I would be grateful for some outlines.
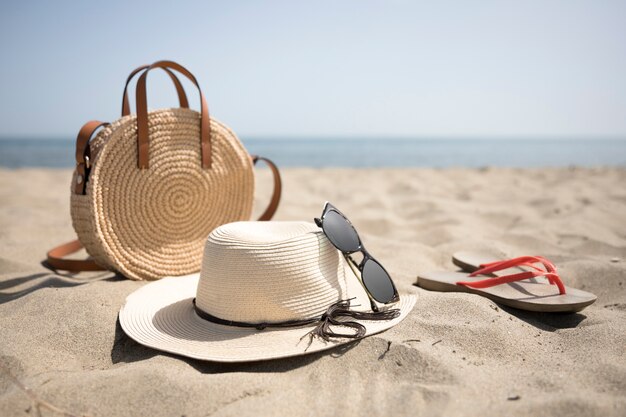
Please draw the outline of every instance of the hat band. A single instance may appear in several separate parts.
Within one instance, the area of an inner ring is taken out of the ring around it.
[[[264,322],[260,323],[252,323],[227,320],[214,316],[204,311],[197,306],[195,297],[193,301],[194,310],[199,317],[205,320],[221,325],[241,327],[251,328],[255,328],[258,330],[262,330],[268,327],[297,327],[314,323],[319,321],[323,318],[321,317],[299,320],[292,320],[280,322],[274,322],[268,323]]]
[[[194,297],[193,302],[194,310],[199,317],[205,320],[221,325],[251,328],[262,330],[268,327],[284,328],[289,327],[299,327],[310,324],[317,323],[317,325],[309,332],[302,337],[310,336],[309,347],[314,336],[319,337],[326,341],[336,337],[356,339],[362,338],[366,333],[366,328],[362,324],[355,321],[350,321],[338,320],[339,317],[349,317],[362,320],[389,320],[394,319],[400,316],[400,309],[391,309],[383,311],[371,312],[355,311],[350,309],[351,299],[345,300],[341,300],[329,306],[327,310],[322,316],[314,318],[298,320],[291,320],[280,322],[273,322],[253,323],[225,320],[207,313],[198,307]],[[354,333],[338,333],[332,330],[331,325],[346,327],[354,330]]]

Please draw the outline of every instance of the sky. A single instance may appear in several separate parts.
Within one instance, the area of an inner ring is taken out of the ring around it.
[[[73,1],[1,1],[0,8],[0,137],[74,137],[82,124],[91,119],[111,121],[119,117],[125,78],[134,67],[165,58],[179,62],[196,75],[207,98],[211,115],[232,127],[241,137],[351,137],[464,138],[609,137],[626,138],[626,2],[597,0],[511,1],[370,1],[366,0],[302,1]],[[149,107],[154,108],[177,106],[175,91],[165,74],[151,71],[148,84]],[[198,108],[198,98],[191,83],[185,83],[192,107]]]

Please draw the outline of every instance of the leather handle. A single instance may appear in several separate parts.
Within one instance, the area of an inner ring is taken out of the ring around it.
[[[74,192],[77,194],[84,194],[90,168],[90,166],[88,158],[91,156],[90,151],[89,142],[95,131],[101,127],[109,125],[109,123],[93,120],[84,124],[80,130],[77,137],[75,154],[76,164],[76,173],[77,171],[76,182],[74,185]]]
[[[179,104],[181,108],[189,108],[188,100],[186,94],[182,85],[176,74],[167,68],[162,68],[169,76],[174,84],[178,94]],[[137,68],[131,72],[126,81],[123,95],[122,110],[122,116],[130,115],[130,107],[129,100],[127,92],[128,86],[130,82],[134,77],[138,73],[143,70],[148,68],[150,65],[142,65]]]
[[[64,259],[65,256],[79,251],[83,246],[78,240],[74,240],[60,245],[47,252],[47,257],[46,261],[47,265],[54,270],[63,270],[72,272],[91,271],[103,271],[107,270],[96,264],[93,260],[89,259],[82,260]]]
[[[282,183],[280,173],[277,166],[270,160],[266,158],[255,155],[251,155],[254,164],[256,165],[257,161],[262,160],[268,165],[272,172],[274,183],[273,191],[272,196],[270,202],[268,206],[261,216],[259,217],[258,221],[267,221],[271,220],[277,209],[279,204],[282,192]]]
[[[202,167],[206,169],[211,167],[211,155],[210,122],[208,108],[205,98],[195,77],[187,69],[176,63],[171,61],[157,61],[149,66],[141,75],[137,83],[136,92],[138,152],[138,166],[141,170],[149,168],[149,140],[148,121],[147,98],[146,84],[149,71],[155,68],[168,68],[177,71],[186,77],[195,84],[198,89],[200,95],[201,105],[200,137],[201,143],[201,159]]]

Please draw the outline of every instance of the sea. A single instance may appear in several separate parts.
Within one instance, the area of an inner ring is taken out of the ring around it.
[[[626,166],[626,139],[516,139],[496,138],[490,139],[440,139],[374,138],[245,138],[241,140],[250,153],[268,157],[282,167],[348,167],[361,168],[384,167],[433,167],[437,168],[456,167],[556,167],[577,166],[586,167],[609,166]],[[0,167],[13,169],[37,167],[48,168],[69,168],[74,166],[74,140],[57,138],[0,138]]]

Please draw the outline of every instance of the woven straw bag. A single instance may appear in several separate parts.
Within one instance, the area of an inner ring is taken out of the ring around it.
[[[254,181],[253,164],[262,159],[270,166],[274,177],[274,191],[269,205],[259,220],[270,220],[276,210],[280,198],[281,182],[278,170],[272,162],[264,158],[249,155],[237,137],[228,127],[209,116],[206,102],[200,90],[201,112],[190,110],[184,89],[172,69],[187,77],[200,89],[195,77],[183,67],[171,61],[159,61],[149,66],[141,66],[129,75],[124,91],[122,117],[110,124],[93,121],[84,125],[77,138],[76,151],[77,166],[72,177],[71,198],[71,218],[79,239],[59,246],[49,252],[47,262],[54,269],[77,271],[106,269],[116,271],[131,279],[148,280],[197,272],[200,268],[205,240],[213,229],[225,223],[250,219],[254,195]],[[175,84],[181,108],[162,109],[148,112],[146,86],[148,72],[156,68],[164,69]],[[136,89],[137,115],[130,114],[127,90],[130,80],[142,71]],[[84,247],[92,259],[72,260],[63,257]]]

